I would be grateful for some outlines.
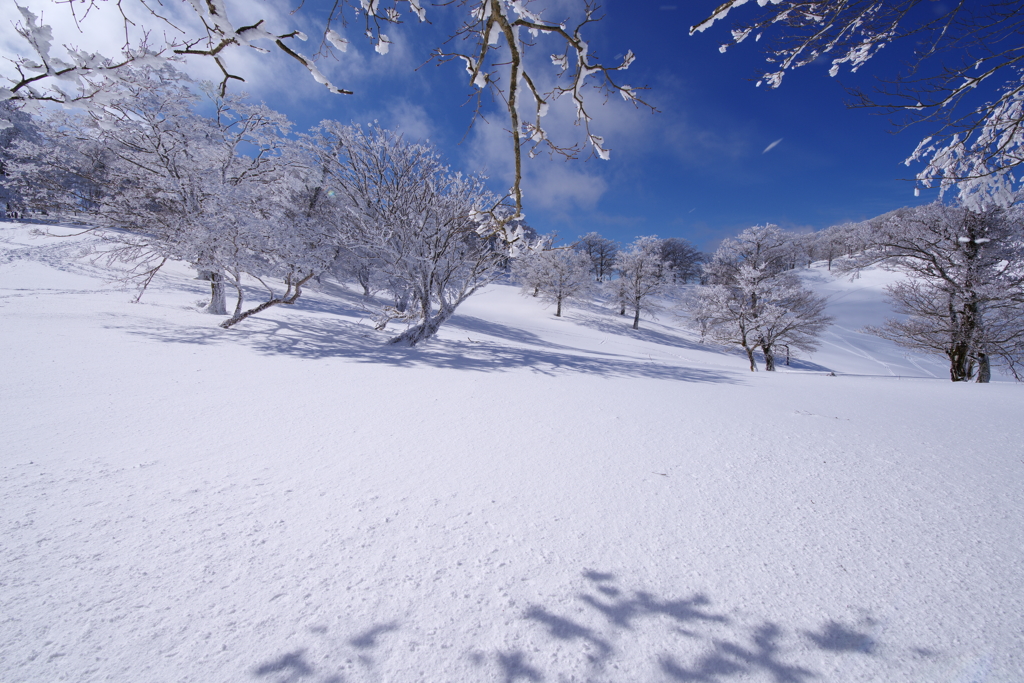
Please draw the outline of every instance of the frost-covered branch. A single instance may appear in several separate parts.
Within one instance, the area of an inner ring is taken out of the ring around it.
[[[627,102],[655,110],[638,95],[643,88],[619,82],[619,73],[627,70],[636,57],[629,50],[620,63],[611,65],[601,62],[591,51],[583,33],[589,25],[601,19],[600,6],[588,1],[582,7],[582,17],[571,30],[565,22],[551,22],[532,9],[529,0],[462,0],[458,6],[469,8],[469,17],[452,37],[462,42],[462,49],[437,48],[434,57],[440,61],[460,60],[465,66],[470,82],[477,90],[478,99],[487,90],[504,103],[509,119],[515,166],[515,179],[511,191],[518,213],[522,213],[522,194],[521,185],[523,148],[532,158],[542,147],[571,159],[578,156],[586,149],[580,144],[564,145],[552,140],[545,129],[544,119],[552,102],[567,96],[573,103],[577,123],[583,127],[589,152],[607,161],[610,154],[603,137],[591,130],[588,89],[595,88],[602,97],[617,93]],[[549,60],[556,70],[549,74],[540,74],[538,60],[529,59],[532,51],[544,37],[553,40],[556,46]],[[532,112],[526,117],[519,112],[522,106]],[[541,84],[553,79],[553,85],[546,88]]]
[[[880,86],[870,93],[851,87],[855,107],[867,107],[905,116],[899,128],[921,123],[931,129],[905,163],[924,163],[916,178],[923,187],[938,186],[941,192],[956,191],[962,204],[982,211],[988,203],[1005,206],[1013,202],[1012,191],[1019,180],[1015,170],[1024,160],[1024,109],[1021,102],[1024,88],[1024,47],[1019,38],[1024,28],[1024,3],[1019,0],[958,1],[936,14],[933,3],[922,0],[759,0],[758,6],[770,5],[758,19],[742,24],[732,31],[732,40],[720,47],[723,52],[754,34],[756,41],[769,34],[776,39],[765,55],[770,66],[757,83],[779,88],[786,72],[824,60],[830,61],[829,75],[836,76],[843,68],[855,73],[884,48],[899,41],[911,44],[914,56],[901,74],[880,74]],[[728,0],[691,29],[692,33],[706,30],[748,0]]]

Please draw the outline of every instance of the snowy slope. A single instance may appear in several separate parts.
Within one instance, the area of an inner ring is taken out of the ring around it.
[[[0,349],[5,360],[0,391],[0,670],[3,681],[508,681],[1024,681],[1023,387],[1010,383],[952,385],[940,365],[856,332],[880,306],[880,283],[821,281],[840,320],[822,351],[781,373],[749,373],[740,354],[698,344],[668,316],[632,332],[629,322],[594,305],[561,318],[503,285],[471,298],[438,340],[412,351],[383,347],[357,297],[332,285],[226,332],[195,308],[204,288],[182,267],[160,276],[141,304],[105,281],[106,268],[71,258],[81,249],[75,239],[29,238],[23,227],[0,223]]]

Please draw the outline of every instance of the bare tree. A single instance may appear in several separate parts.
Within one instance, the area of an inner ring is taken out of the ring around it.
[[[720,343],[740,346],[746,354],[751,371],[756,371],[755,350],[762,349],[766,371],[775,371],[775,349],[780,346],[807,351],[815,351],[817,339],[833,319],[825,314],[826,300],[807,289],[789,269],[792,242],[775,225],[751,227],[735,238],[725,240],[709,261],[703,265],[709,284],[699,286],[684,299],[683,306],[703,338],[709,337]]]
[[[677,238],[665,238],[662,243],[662,258],[671,275],[673,282],[684,284],[700,276],[700,265],[705,257],[688,240]]]
[[[573,248],[587,255],[591,262],[591,272],[597,282],[604,282],[613,274],[615,260],[619,250],[618,244],[612,240],[604,237],[595,232],[591,232],[579,238]]]
[[[454,173],[442,164],[434,148],[407,142],[398,135],[378,128],[364,129],[325,121],[306,142],[320,150],[323,159],[331,159],[329,182],[333,191],[342,198],[346,206],[338,227],[354,255],[369,257],[380,278],[392,283],[405,294],[403,306],[383,306],[377,315],[377,328],[382,329],[392,320],[404,321],[410,326],[389,343],[413,346],[432,337],[466,299],[503,273],[502,265],[509,254],[509,243],[488,239],[494,232],[489,222],[498,201],[486,192],[480,179]]]
[[[831,59],[830,75],[836,76],[844,66],[855,73],[885,46],[904,41],[914,46],[914,56],[902,73],[885,75],[875,93],[851,89],[857,107],[870,107],[905,116],[900,128],[919,122],[930,130],[906,163],[925,162],[917,177],[922,186],[937,185],[944,191],[956,188],[963,204],[977,208],[994,199],[999,205],[1011,204],[1015,170],[1024,160],[1024,70],[1020,69],[1024,54],[1019,37],[1024,27],[1024,4],[1019,0],[980,0],[976,2],[955,2],[936,13],[925,0],[773,0],[758,19],[737,26],[722,51],[750,37],[777,36],[766,57],[770,65],[757,84],[778,88],[787,72],[823,59]],[[726,0],[709,16],[691,28],[691,33],[704,31],[747,0]]]

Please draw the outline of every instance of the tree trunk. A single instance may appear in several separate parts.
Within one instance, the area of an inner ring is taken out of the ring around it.
[[[951,380],[955,382],[969,381],[971,377],[971,343],[976,334],[978,323],[978,307],[976,303],[970,302],[963,305],[963,310],[957,311],[951,300],[950,307],[950,313],[954,326],[954,333],[949,352]]]
[[[753,347],[750,347],[745,344],[744,343],[743,347],[747,354],[751,371],[756,372],[757,370],[753,351],[754,351]]]
[[[977,383],[989,383],[991,378],[990,360],[988,354],[984,353],[978,353],[978,370]]]
[[[445,303],[435,315],[428,315],[417,325],[410,328],[401,334],[389,340],[388,344],[395,345],[403,345],[411,347],[434,336],[442,324],[454,314],[455,306]]]
[[[761,344],[761,348],[763,352],[765,361],[765,370],[771,372],[776,370],[774,354],[771,344]]]
[[[371,286],[372,282],[371,277],[371,272],[365,268],[359,268],[356,272],[356,278],[363,290],[363,296],[368,298],[371,294]]]
[[[949,352],[950,364],[950,373],[951,381],[956,382],[968,381],[970,378],[970,373],[968,367],[969,358],[968,357],[969,348],[967,344],[962,342],[955,343]]]
[[[626,305],[623,303],[620,308],[619,315],[621,316],[625,316],[626,309]]]
[[[211,296],[210,301],[205,310],[206,313],[218,315],[226,315],[226,289],[223,276],[220,272],[216,271],[198,270],[198,279],[203,280],[208,280],[211,284]]]
[[[233,312],[232,317],[236,317],[241,314],[244,301],[244,293],[240,283],[240,273],[235,281],[236,295],[236,304]]]
[[[639,328],[640,314],[640,308],[636,306],[634,320],[632,325],[632,329],[636,330]]]
[[[555,312],[556,317],[561,317],[562,305],[562,299],[560,296],[557,300],[556,309],[556,314]]]

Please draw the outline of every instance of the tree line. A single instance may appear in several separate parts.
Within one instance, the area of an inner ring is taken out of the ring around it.
[[[702,254],[684,240],[641,237],[625,248],[593,232],[564,249],[550,248],[518,258],[515,272],[525,292],[554,304],[559,316],[565,303],[593,298],[599,291],[624,314],[633,313],[633,329],[638,329],[642,313],[653,314],[671,305],[704,341],[739,347],[745,352],[751,371],[757,370],[755,354],[760,351],[766,371],[775,371],[777,353],[812,352],[833,318],[826,313],[827,301],[801,282],[796,269],[819,262],[838,277],[856,277],[867,267],[880,267],[905,276],[887,288],[888,299],[899,316],[864,330],[908,348],[943,357],[949,362],[951,381],[989,382],[994,363],[1021,381],[1024,356],[1024,212],[1018,206],[978,208],[938,202],[897,210],[864,222],[839,225],[809,234],[791,234],[772,225],[754,226],[723,242],[713,254]]]

